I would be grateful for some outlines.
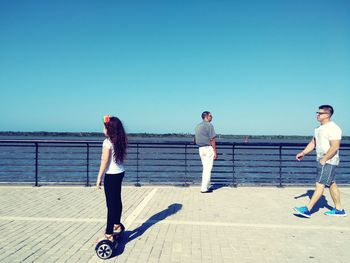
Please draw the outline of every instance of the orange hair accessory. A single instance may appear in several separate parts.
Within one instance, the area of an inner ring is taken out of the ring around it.
[[[103,120],[105,124],[109,124],[111,116],[109,115],[105,115],[103,118]]]

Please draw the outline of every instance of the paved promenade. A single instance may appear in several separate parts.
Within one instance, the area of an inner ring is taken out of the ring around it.
[[[284,188],[242,187],[236,188],[222,187],[209,194],[201,194],[198,187],[183,187],[145,186],[141,187],[125,186],[123,190],[123,221],[127,228],[124,239],[118,248],[117,255],[106,262],[128,262],[132,263],[157,262],[219,262],[277,262],[350,262],[350,216],[343,218],[328,217],[323,214],[332,203],[330,196],[327,190],[311,219],[305,219],[294,215],[292,207],[308,202],[312,188]],[[95,187],[34,187],[0,186],[0,262],[102,262],[96,255],[94,249],[96,239],[102,236],[105,226],[106,210],[103,190],[98,191]],[[341,188],[343,206],[350,213],[350,188]]]

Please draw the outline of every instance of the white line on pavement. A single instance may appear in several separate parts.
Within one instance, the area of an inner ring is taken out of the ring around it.
[[[157,190],[157,188],[154,188],[142,201],[129,216],[125,219],[124,224],[124,225],[127,230],[136,219],[142,211],[146,206],[151,199],[152,199],[155,194]]]
[[[93,218],[70,218],[48,217],[33,217],[13,216],[0,216],[0,220],[9,221],[34,221],[55,222],[73,222],[86,223],[105,222],[106,220],[107,219]],[[130,226],[135,220],[155,194],[158,188],[154,188],[140,203],[135,209],[126,219],[124,224],[126,228],[130,227]]]
[[[308,226],[281,224],[256,224],[240,223],[224,222],[192,221],[170,220],[162,220],[162,221],[143,219],[133,221],[136,223],[144,223],[146,222],[152,224],[156,224],[154,223],[160,224],[183,225],[209,226],[229,227],[233,227],[262,228],[269,228],[290,229],[313,230],[325,230],[330,231],[328,230],[343,231],[350,231],[350,227],[325,226],[318,226],[314,225]]]
[[[64,222],[92,222],[90,223],[97,222],[103,222],[107,221],[105,219],[91,218],[67,218],[47,217],[25,217],[7,216],[0,216],[0,220],[13,221],[17,221],[15,220],[22,221],[48,221],[50,222],[55,221]]]
[[[48,217],[32,217],[12,216],[0,216],[0,220],[9,221],[34,221],[55,222],[73,222],[86,223],[105,222],[106,220],[107,219],[93,218],[70,218]],[[130,227],[130,226],[135,220],[155,194],[158,188],[154,188],[140,203],[135,209],[126,219],[124,224],[126,228]]]
[[[305,226],[299,225],[277,224],[254,224],[240,223],[224,222],[192,221],[170,220],[166,220],[159,221],[155,220],[143,219],[136,220],[137,216],[141,213],[144,208],[151,199],[157,190],[155,188],[138,206],[133,212],[125,221],[125,225],[128,229],[132,223],[137,223],[142,224],[146,222],[150,224],[155,224],[186,225],[209,226],[227,227],[231,227],[262,228],[270,228],[289,229],[312,230],[322,230],[345,231],[350,231],[350,227],[326,226],[319,226],[313,225]],[[26,217],[4,216],[0,216],[0,220],[9,221],[29,221],[36,222],[34,221],[55,222],[65,222],[88,223],[105,222],[105,219],[91,218],[88,219],[84,218],[68,218],[46,217]]]

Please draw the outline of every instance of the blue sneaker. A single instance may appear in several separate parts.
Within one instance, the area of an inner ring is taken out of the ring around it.
[[[299,214],[305,217],[310,218],[311,216],[311,214],[307,207],[308,206],[304,206],[300,207],[294,207],[294,210]]]
[[[333,209],[324,213],[325,215],[330,216],[334,216],[343,217],[347,216],[347,215],[344,209],[340,210],[339,210],[335,208],[333,208]]]

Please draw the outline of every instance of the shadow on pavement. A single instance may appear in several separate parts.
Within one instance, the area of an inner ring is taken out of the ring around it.
[[[133,230],[132,231],[126,230],[124,234],[122,239],[121,239],[115,252],[113,256],[114,257],[121,255],[124,251],[125,247],[126,244],[135,239],[139,237],[145,232],[152,226],[158,222],[163,220],[172,215],[175,214],[182,209],[182,204],[175,203],[170,205],[165,209],[157,213],[152,216],[140,226]]]
[[[228,187],[230,185],[226,184],[222,184],[214,183],[214,185],[213,183],[209,189],[211,189],[213,191],[217,190],[224,187]]]
[[[333,207],[329,205],[327,200],[325,196],[323,194],[321,197],[314,206],[312,210],[311,211],[310,210],[311,214],[315,213],[319,211],[319,209],[324,208],[326,208],[332,211]],[[298,199],[304,197],[309,197],[307,198],[311,199],[313,194],[314,194],[314,190],[307,190],[306,193],[302,194],[293,198]],[[295,216],[302,217],[301,215],[295,214]]]

